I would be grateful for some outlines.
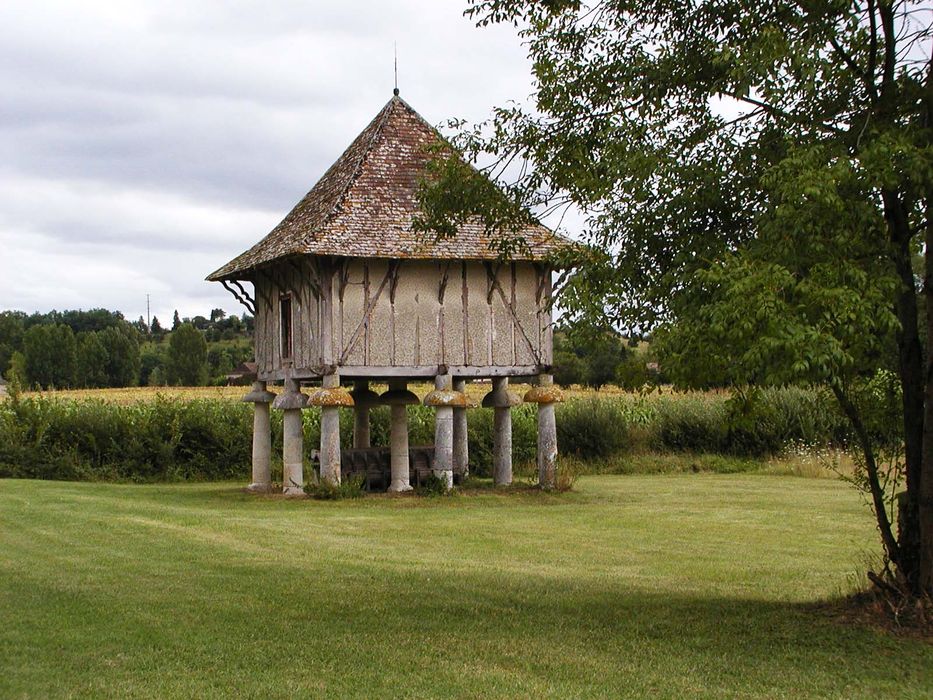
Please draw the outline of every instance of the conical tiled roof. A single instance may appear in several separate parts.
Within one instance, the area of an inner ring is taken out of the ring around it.
[[[304,254],[358,257],[436,259],[496,259],[499,253],[490,245],[491,238],[480,221],[466,223],[455,236],[435,242],[412,230],[412,219],[418,211],[416,192],[430,156],[427,147],[438,142],[440,135],[400,97],[394,96],[310,191],[264,239],[208,277],[212,281],[242,278],[250,269],[286,256]],[[567,241],[540,224],[521,231],[528,243],[528,251],[514,255],[516,259],[542,260]]]

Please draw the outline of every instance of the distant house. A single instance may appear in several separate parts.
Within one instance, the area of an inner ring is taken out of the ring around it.
[[[257,379],[257,363],[253,361],[243,362],[230,373],[226,375],[228,386],[248,385]]]

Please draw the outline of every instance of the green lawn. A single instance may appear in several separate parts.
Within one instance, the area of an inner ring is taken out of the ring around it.
[[[811,603],[843,594],[877,546],[869,514],[851,489],[838,481],[755,475],[666,475],[582,478],[575,494],[487,494],[431,499],[373,497],[340,503],[248,497],[233,484],[142,486],[0,480],[0,697],[413,697],[667,697],[674,698],[933,697],[933,646],[835,622]]]

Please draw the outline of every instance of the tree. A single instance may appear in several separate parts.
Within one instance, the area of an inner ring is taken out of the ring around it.
[[[161,340],[165,333],[165,331],[162,327],[157,317],[153,315],[150,330],[153,337],[157,340]]]
[[[53,311],[48,314],[48,320],[43,322],[63,323],[69,326],[75,334],[86,332],[94,332],[117,326],[124,322],[124,316],[118,311],[113,312],[102,308],[97,308],[86,311],[82,310],[67,310],[60,313]]]
[[[560,330],[555,330],[553,337],[553,361],[554,365],[553,372],[554,381],[561,386],[582,385],[586,382],[586,364],[576,353],[566,337],[565,333]]]
[[[24,320],[26,316],[23,312],[13,311],[2,311],[0,315],[0,374],[5,374],[10,367],[13,353],[22,349],[23,335],[25,331]]]
[[[640,390],[652,383],[652,378],[649,374],[645,357],[641,352],[635,351],[630,354],[616,369],[615,378],[615,383],[620,387],[631,390]]]
[[[140,367],[139,382],[141,386],[150,386],[154,384],[153,380],[154,374],[156,379],[160,381],[154,383],[156,384],[161,382],[161,369],[165,364],[165,357],[164,346],[159,346],[149,345],[140,353]]]
[[[108,355],[106,370],[109,387],[124,387],[133,386],[138,383],[140,367],[140,352],[136,329],[124,322],[121,326],[108,328],[100,332],[99,337]]]
[[[107,369],[108,361],[108,353],[97,332],[82,333],[77,340],[76,375],[76,383],[80,386],[87,388],[94,388],[105,387],[109,385]]]
[[[184,323],[170,335],[166,367],[166,377],[169,383],[173,385],[193,386],[202,385],[207,381],[207,344],[202,333],[189,323]]]
[[[34,325],[25,332],[23,340],[25,363],[24,368],[28,384],[48,388],[69,388],[74,384],[76,357],[76,343],[74,334],[69,326],[62,324]]]
[[[182,323],[177,309],[173,313],[173,321],[172,330],[174,331],[178,329]]]
[[[554,334],[554,378],[557,383],[564,386],[575,384],[583,385],[596,389],[615,381],[618,368],[625,360],[629,353],[624,341],[618,334],[610,330],[588,327],[563,328],[558,326]]]
[[[467,217],[480,215],[490,229],[514,231],[529,219],[523,206],[543,210],[574,205],[585,214],[587,247],[567,253],[577,268],[561,298],[575,320],[594,319],[644,331],[660,325],[668,353],[663,366],[696,383],[700,361],[731,382],[818,382],[831,388],[857,437],[885,552],[895,571],[886,583],[913,594],[933,593],[933,351],[924,360],[918,313],[918,280],[910,263],[923,247],[926,344],[933,345],[933,64],[929,62],[930,10],[914,1],[742,0],[696,3],[473,0],[466,13],[482,24],[516,22],[528,47],[536,81],[533,108],[498,108],[488,123],[461,129],[454,142],[471,158],[492,156],[486,170],[502,187],[485,187],[468,166],[441,151],[421,195],[424,214],[416,226],[445,236]],[[877,463],[877,448],[859,395],[890,366],[900,394],[900,455],[905,492],[898,515],[890,514]],[[521,243],[506,233],[498,244],[506,254]],[[892,521],[902,524],[895,539]]]
[[[211,323],[215,323],[223,320],[227,316],[224,310],[219,308],[211,309],[210,318]]]

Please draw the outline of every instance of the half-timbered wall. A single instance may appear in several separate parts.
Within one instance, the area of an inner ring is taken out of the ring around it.
[[[318,367],[322,364],[321,357],[320,317],[321,313],[320,294],[320,272],[312,259],[284,262],[271,269],[257,271],[253,280],[256,310],[254,339],[257,367],[260,376],[283,376],[286,369]],[[283,359],[279,304],[282,295],[290,295],[292,318],[292,354],[290,359]]]
[[[379,376],[410,368],[432,372],[440,365],[447,365],[451,371],[486,368],[504,373],[535,372],[540,365],[551,365],[550,273],[546,268],[527,262],[440,261],[308,258],[301,263],[286,263],[256,278],[256,347],[260,374],[270,378],[281,378],[289,368],[295,376],[314,376],[333,364],[345,375],[364,374]],[[282,294],[291,294],[293,311],[293,362],[282,361],[278,301]]]

